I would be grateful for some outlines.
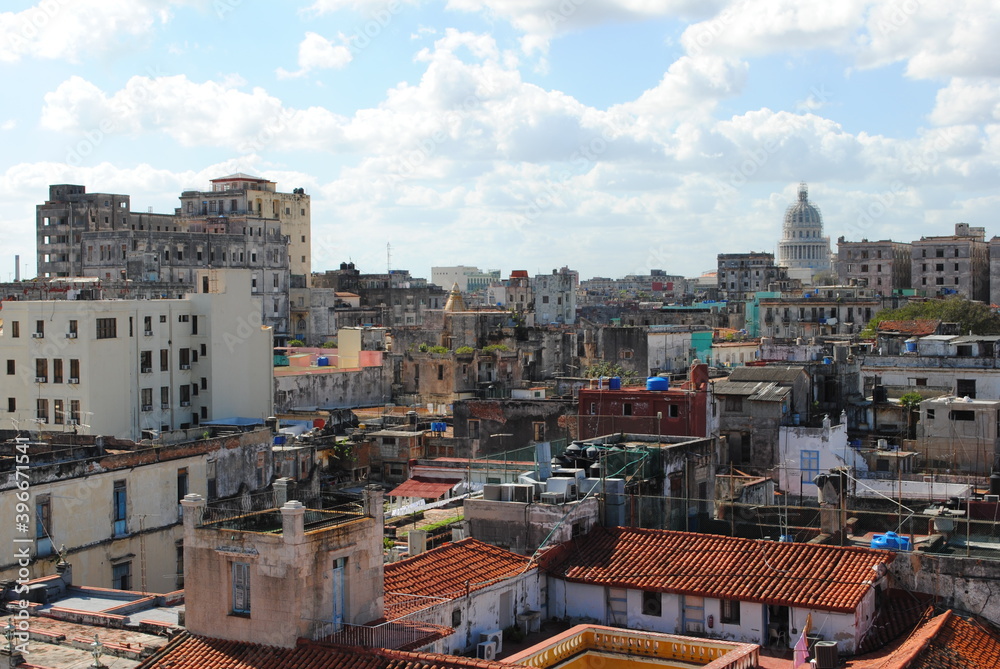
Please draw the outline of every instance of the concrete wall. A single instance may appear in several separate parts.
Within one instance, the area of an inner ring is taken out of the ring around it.
[[[525,555],[530,555],[545,542],[546,547],[570,540],[575,534],[585,534],[598,522],[598,501],[596,497],[590,497],[584,500],[557,505],[468,499],[464,503],[464,516],[473,538]],[[573,532],[573,526],[577,524],[577,533]]]
[[[916,552],[899,554],[888,569],[895,587],[936,596],[940,598],[939,606],[953,608],[983,617],[994,625],[1000,625],[1000,561],[950,556],[929,555]]]
[[[275,412],[286,412],[295,407],[313,406],[343,408],[380,405],[390,401],[390,379],[385,366],[348,370],[330,369],[321,373],[313,373],[278,375],[274,377]]]

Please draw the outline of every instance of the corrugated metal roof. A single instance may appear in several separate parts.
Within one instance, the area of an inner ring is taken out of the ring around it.
[[[745,382],[736,382],[729,380],[720,380],[714,382],[713,387],[716,395],[738,395],[749,396],[759,392],[762,386],[771,384],[765,384],[761,382],[743,381]]]
[[[749,397],[750,401],[773,402],[782,402],[791,392],[791,388],[786,386],[781,386],[774,384],[769,384],[755,395]]]

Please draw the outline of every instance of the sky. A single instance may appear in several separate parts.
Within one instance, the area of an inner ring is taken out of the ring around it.
[[[430,267],[455,265],[543,274],[567,265],[585,277],[617,277],[656,269],[692,277],[715,267],[717,253],[775,250],[784,213],[803,180],[831,238],[910,240],[953,232],[955,222],[968,222],[996,235],[1000,176],[1000,14],[993,0],[474,0],[7,0],[0,15],[0,65],[6,92],[0,114],[0,280],[10,280],[18,253],[25,277],[35,276],[34,212],[52,183],[83,184],[89,191],[130,194],[136,211],[172,212],[182,190],[208,188],[210,179],[239,171],[274,179],[282,192],[301,187],[312,197],[313,271],[334,269],[347,260],[368,274],[399,268],[430,279]]]

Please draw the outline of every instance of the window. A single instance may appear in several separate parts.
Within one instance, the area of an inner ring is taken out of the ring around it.
[[[36,327],[35,332],[36,336],[40,337],[44,337],[44,320],[36,320]]]
[[[533,432],[533,440],[537,442],[545,441],[545,422],[532,422]]]
[[[184,369],[190,369],[190,350],[186,348],[180,348],[179,351],[179,368],[183,370]]]
[[[935,409],[927,409],[926,413],[928,421],[929,420],[934,420],[935,418]]]
[[[468,431],[470,439],[480,439],[480,420],[468,420]]]
[[[70,420],[75,424],[79,424],[80,420],[80,400],[70,400]]]
[[[179,386],[179,400],[182,407],[190,406],[190,396],[191,398],[190,386],[186,384]]]
[[[11,336],[14,338],[19,338],[20,334],[19,321],[11,321]]]
[[[37,382],[47,382],[48,378],[48,361],[44,358],[36,358],[35,363],[36,363],[35,380]]]
[[[55,399],[53,402],[53,420],[54,424],[64,424],[64,400],[60,399]]]
[[[975,421],[975,412],[970,410],[954,410],[950,412],[949,418],[953,421],[964,421],[971,422]]]
[[[80,371],[79,359],[70,359],[70,383],[79,383]]]
[[[976,399],[976,379],[956,379],[956,395],[961,398],[968,397],[971,399]]]
[[[169,349],[160,349],[159,355],[160,363],[160,371],[169,371]]]
[[[800,452],[801,472],[801,484],[813,484],[813,480],[819,473],[819,450],[803,450]]]
[[[68,332],[71,336],[71,338],[75,338],[78,334],[78,320],[69,320]]]
[[[96,321],[96,338],[100,339],[117,338],[117,322],[115,318],[98,318]]]
[[[9,396],[8,400],[8,413],[16,413],[16,398],[10,397]]]
[[[152,316],[144,316],[144,333],[152,333]]]
[[[36,399],[36,418],[39,423],[48,423],[48,399]]]
[[[131,590],[131,561],[120,563],[112,566],[112,585],[114,589],[123,590]]]
[[[437,367],[437,379],[439,380],[443,380],[444,372],[444,368],[443,364],[439,364]]]
[[[725,399],[725,410],[728,412],[743,412],[743,398],[740,396],[727,396]]]
[[[120,480],[113,483],[113,530],[114,536],[121,536],[127,534],[127,502],[126,481]]]
[[[192,326],[191,335],[198,335],[198,316],[194,314],[191,318],[191,328]]]
[[[160,396],[161,408],[169,408],[170,404],[170,390],[168,386],[161,386]]]
[[[251,593],[250,572],[249,563],[234,562],[232,565],[232,613],[238,615],[250,615],[251,601],[250,597]]]
[[[724,624],[740,624],[740,602],[737,600],[721,600],[720,605],[720,622]]]
[[[660,617],[662,614],[662,593],[658,592],[642,591],[642,614],[648,616]]]
[[[140,391],[141,402],[140,400],[141,407],[141,411],[152,411],[152,388],[142,388]]]
[[[461,625],[462,621],[462,612],[460,608],[455,608],[452,612],[451,621],[451,625],[453,628],[457,628]]]
[[[15,375],[15,361],[10,359],[6,361],[6,370],[8,375]]]
[[[51,499],[49,494],[40,495],[35,498],[35,511],[36,539],[43,539],[50,538],[51,534]]]
[[[152,351],[148,350],[140,351],[140,373],[148,373],[152,372]]]
[[[622,416],[629,416],[633,415],[632,410],[633,408],[631,403],[624,403],[622,409]]]
[[[189,480],[188,469],[185,467],[177,469],[177,497],[178,501],[182,500],[189,493]]]
[[[679,417],[679,405],[675,404],[669,404],[668,407],[668,418],[675,418]]]

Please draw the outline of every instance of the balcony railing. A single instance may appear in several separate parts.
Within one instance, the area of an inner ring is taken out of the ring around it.
[[[205,506],[199,526],[204,528],[275,534],[281,534],[283,527],[283,516],[272,491],[211,502]],[[365,517],[364,503],[359,500],[345,501],[344,496],[323,495],[305,502],[304,530],[308,531],[341,524]]]
[[[410,616],[377,624],[360,625],[326,620],[317,620],[307,619],[311,624],[313,640],[318,642],[367,648],[383,648],[399,650],[416,650],[450,634],[455,633],[453,629],[415,619],[416,613]]]

